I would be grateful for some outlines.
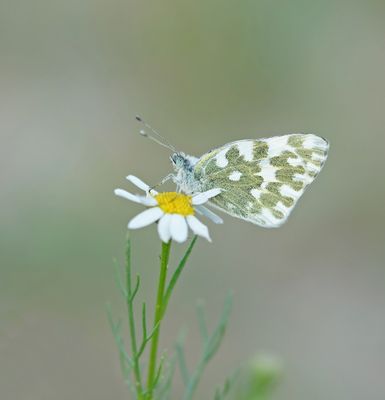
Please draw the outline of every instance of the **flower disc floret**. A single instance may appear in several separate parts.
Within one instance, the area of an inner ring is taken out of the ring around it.
[[[165,193],[160,193],[154,196],[159,206],[165,213],[172,214],[179,214],[183,216],[194,215],[194,209],[192,203],[192,197],[181,193],[173,192],[163,192]]]

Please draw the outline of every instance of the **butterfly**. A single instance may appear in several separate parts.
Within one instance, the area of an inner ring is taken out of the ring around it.
[[[180,152],[168,144],[159,143],[175,151],[170,158],[175,172],[166,177],[162,182],[172,179],[180,191],[187,194],[192,194],[216,188],[222,189],[220,193],[209,201],[212,206],[232,216],[267,228],[278,227],[284,223],[309,184],[314,180],[321,170],[328,156],[329,144],[327,140],[314,134],[307,134],[298,133],[268,138],[254,139],[246,139],[232,142],[211,150],[198,158]]]

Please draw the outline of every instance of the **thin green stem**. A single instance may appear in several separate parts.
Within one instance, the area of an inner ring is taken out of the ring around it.
[[[147,388],[147,400],[153,400],[153,394],[154,384],[156,377],[157,358],[160,329],[160,323],[164,314],[163,309],[164,295],[166,284],[168,262],[170,253],[171,244],[171,240],[167,243],[162,242],[162,251],[160,265],[160,272],[154,318],[154,327],[156,327],[151,343],[151,344],[148,373]]]
[[[138,358],[137,354],[138,354],[135,323],[133,303],[133,298],[137,291],[138,283],[133,293],[132,287],[131,276],[131,244],[130,240],[127,241],[126,258],[126,280],[127,302],[127,307],[129,324],[129,328],[131,343],[131,347],[133,363],[133,371],[135,379],[135,387],[137,395],[138,400],[144,400],[142,383],[140,367]]]

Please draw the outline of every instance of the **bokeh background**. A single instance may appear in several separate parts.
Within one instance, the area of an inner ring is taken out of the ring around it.
[[[153,185],[170,171],[168,151],[140,137],[134,115],[139,113],[179,148],[195,156],[234,139],[262,137],[299,131],[317,133],[331,140],[331,155],[321,175],[300,202],[286,225],[279,230],[266,230],[226,217],[224,226],[210,226],[214,244],[200,241],[174,295],[162,333],[162,345],[170,349],[180,327],[188,327],[189,364],[195,363],[200,346],[194,315],[195,299],[205,299],[212,326],[228,290],[234,289],[234,309],[223,347],[208,369],[197,398],[210,399],[214,389],[234,367],[261,352],[281,357],[286,368],[274,400],[380,400],[385,398],[385,256],[384,244],[385,52],[385,3],[381,0],[176,1],[102,0],[0,0],[0,199],[0,393],[3,400],[130,399],[121,378],[115,345],[107,323],[105,304],[110,301],[116,315],[124,315],[123,305],[114,285],[112,258],[123,259],[127,221],[141,209],[112,195],[115,186],[133,190],[123,177],[132,172]],[[133,233],[135,267],[143,276],[143,297],[152,299],[158,272],[159,242],[154,228]],[[175,260],[184,247],[176,249]]]

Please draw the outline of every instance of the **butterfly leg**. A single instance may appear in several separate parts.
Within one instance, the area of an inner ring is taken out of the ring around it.
[[[155,185],[154,184],[151,188],[150,186],[149,192],[150,192],[156,188],[162,185],[168,181],[173,178],[173,174],[171,173],[170,173],[159,182]]]

